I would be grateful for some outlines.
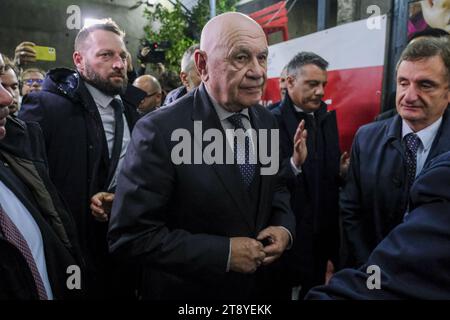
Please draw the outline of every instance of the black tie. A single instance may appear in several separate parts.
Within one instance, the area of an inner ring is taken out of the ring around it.
[[[238,146],[237,142],[237,138],[234,138],[234,158],[239,168],[241,175],[243,181],[247,188],[249,187],[254,178],[256,170],[256,163],[250,163],[250,139],[248,135],[245,135],[245,146],[243,151],[242,146]],[[241,129],[245,132],[246,131],[241,118],[245,116],[244,114],[237,113],[227,118],[230,123],[237,129]]]
[[[417,152],[421,142],[420,138],[414,133],[408,133],[404,138],[406,146],[406,159],[408,179],[408,190],[413,183],[415,179],[416,174],[417,156]]]
[[[123,137],[124,130],[123,113],[124,108],[122,102],[118,99],[113,99],[110,104],[114,110],[115,123],[114,140],[113,147],[111,155],[108,175],[106,187],[108,189],[114,176],[120,157],[122,149]]]

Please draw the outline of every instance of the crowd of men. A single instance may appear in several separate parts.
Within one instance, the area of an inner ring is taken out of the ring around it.
[[[38,69],[17,70],[15,63],[0,54],[0,299],[99,299],[112,298],[168,300],[293,299],[450,298],[449,281],[450,189],[450,127],[448,111],[450,100],[450,48],[448,35],[418,38],[408,44],[397,64],[396,116],[361,127],[355,137],[350,155],[340,151],[336,115],[322,100],[326,91],[328,62],[314,52],[298,52],[286,65],[280,78],[281,102],[266,109],[259,105],[267,78],[268,46],[264,31],[254,20],[241,13],[225,13],[210,20],[203,28],[200,44],[188,48],[182,58],[180,78],[183,85],[165,96],[161,85],[154,75],[133,76],[123,31],[110,18],[80,30],[75,40],[73,58],[75,69],[57,68],[45,73]],[[381,287],[372,291],[367,285],[367,266],[376,265],[381,269]],[[74,266],[81,276],[76,285],[70,287],[68,279]],[[270,169],[262,150],[271,150],[270,159],[278,165],[274,173]],[[32,55],[24,42],[18,54]]]

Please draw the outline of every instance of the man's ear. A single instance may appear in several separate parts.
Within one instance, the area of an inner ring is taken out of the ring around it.
[[[292,89],[295,85],[295,80],[296,80],[293,76],[289,75],[286,78],[286,89],[291,90],[292,90]]]
[[[195,65],[200,76],[203,82],[207,81],[209,77],[208,73],[207,62],[207,56],[206,52],[197,49],[194,53]]]
[[[160,105],[161,107],[162,101],[162,93],[157,93],[155,96],[159,107]]]
[[[74,64],[79,72],[83,72],[84,70],[84,59],[80,51],[75,51],[73,54],[73,60]]]
[[[184,87],[188,88],[189,84],[187,79],[188,75],[186,72],[182,71],[181,71],[179,76],[180,76],[181,81]]]

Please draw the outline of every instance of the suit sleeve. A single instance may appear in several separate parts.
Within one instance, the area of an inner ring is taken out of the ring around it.
[[[424,204],[411,212],[406,221],[395,228],[375,249],[369,258],[367,264],[358,270],[346,269],[339,272],[332,278],[328,286],[314,287],[308,294],[307,299],[432,299],[439,300],[450,299],[450,276],[448,272],[450,265],[450,256],[448,252],[450,229],[450,202],[437,202]],[[373,285],[375,272],[366,268],[370,265],[379,267],[381,278],[379,289],[368,289],[368,283]]]
[[[52,133],[50,124],[52,120],[48,118],[51,116],[47,111],[44,103],[41,102],[41,94],[32,92],[24,97],[18,116],[22,120],[28,122],[37,122],[40,126],[44,135],[45,143],[48,147]]]
[[[360,146],[361,132],[358,132],[355,137],[355,140],[352,147],[351,157],[346,184],[340,195],[340,205],[343,223],[344,235],[347,241],[350,260],[355,262],[358,267],[364,263],[365,263],[370,253],[370,249],[364,241],[364,233],[362,219],[362,212],[361,203],[362,199],[360,174],[361,166],[359,155],[360,155]]]
[[[222,274],[226,272],[229,249],[229,238],[207,234],[193,234],[182,229],[168,229],[167,222],[170,217],[168,210],[169,201],[175,201],[171,197],[176,181],[175,169],[170,157],[169,147],[164,140],[163,135],[151,119],[150,115],[137,122],[133,133],[119,178],[109,228],[108,239],[111,252],[125,259],[138,258],[145,264],[150,264],[155,268],[162,268],[166,271],[182,276],[199,277],[208,277]]]
[[[280,136],[280,143],[278,155],[278,159],[280,167],[275,178],[275,187],[272,202],[272,216],[269,225],[278,226],[282,226],[289,230],[294,240],[295,238],[295,218],[290,205],[290,191],[288,190],[289,184],[293,182],[296,178],[291,167],[289,159],[285,157],[285,152],[282,147],[283,143]],[[274,128],[278,129],[277,121],[274,121]]]

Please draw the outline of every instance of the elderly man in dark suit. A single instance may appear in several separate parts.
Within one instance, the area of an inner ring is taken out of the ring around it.
[[[397,68],[397,93],[396,100],[398,115],[389,119],[364,126],[357,132],[353,145],[347,184],[341,195],[340,203],[342,211],[344,228],[349,241],[350,265],[359,266],[365,263],[370,253],[383,238],[397,225],[402,222],[408,208],[407,203],[409,190],[415,178],[429,161],[438,155],[450,150],[450,121],[447,107],[450,101],[450,46],[447,38],[425,38],[418,39],[407,46],[400,59]]]
[[[276,260],[293,241],[295,222],[289,204],[289,194],[276,172],[264,174],[266,167],[257,155],[257,161],[250,161],[252,152],[268,142],[274,158],[278,156],[278,140],[253,139],[248,134],[245,139],[229,141],[225,133],[253,128],[259,132],[276,128],[276,119],[258,103],[262,95],[266,78],[268,48],[264,32],[256,22],[241,13],[225,13],[214,18],[206,24],[202,32],[200,49],[195,52],[195,61],[203,82],[199,87],[167,108],[146,116],[137,123],[119,180],[110,223],[109,242],[111,251],[126,259],[137,257],[143,264],[142,296],[151,299],[238,299],[276,296],[277,292],[271,291],[270,264]],[[185,149],[182,157],[188,153],[186,161],[180,163],[174,156],[178,134],[186,136],[188,147],[194,147],[192,154],[206,152],[206,145],[197,139],[199,125],[206,133],[215,131],[218,150],[231,150],[231,165],[218,161],[211,162],[198,159],[191,163],[191,152]],[[300,127],[297,135],[296,154],[304,160],[306,156],[305,133]],[[193,142],[187,139],[195,134]]]
[[[316,287],[309,292],[307,299],[421,299],[446,300],[450,299],[450,278],[448,270],[450,270],[450,190],[449,186],[450,176],[450,152],[446,152],[431,161],[429,165],[416,180],[411,189],[409,208],[410,212],[403,223],[396,227],[375,249],[364,266],[358,270],[346,269],[336,274],[331,280],[328,286]]]

